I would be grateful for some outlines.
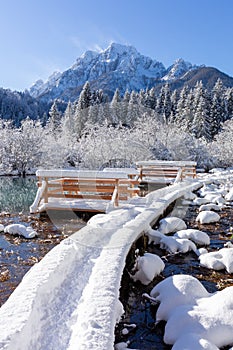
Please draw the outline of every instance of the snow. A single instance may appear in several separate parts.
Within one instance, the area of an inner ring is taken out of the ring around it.
[[[157,230],[153,230],[151,227],[147,227],[149,228],[145,232],[149,239],[148,242],[148,244],[154,243],[155,244],[159,244],[161,240],[164,236],[164,234]]]
[[[132,245],[143,233],[147,233],[150,241],[156,244],[164,244],[170,252],[194,250],[199,256],[200,264],[210,254],[202,248],[197,250],[195,244],[204,245],[208,244],[205,234],[200,232],[181,231],[176,228],[175,235],[170,237],[157,230],[152,229],[167,207],[178,198],[184,197],[188,193],[190,198],[194,197],[189,193],[216,180],[215,185],[207,190],[218,192],[222,184],[227,181],[225,175],[216,174],[204,177],[200,180],[191,180],[170,186],[151,193],[144,198],[133,198],[128,204],[104,214],[95,215],[83,229],[63,241],[46,255],[41,261],[33,266],[7,301],[0,309],[0,348],[4,350],[35,349],[46,349],[53,348],[57,350],[90,349],[101,350],[114,348],[114,328],[124,311],[119,299],[121,279],[127,255]],[[156,286],[152,293],[156,299],[161,301],[157,314],[157,320],[162,319],[168,322],[165,331],[165,340],[174,344],[172,348],[181,350],[187,340],[191,342],[192,350],[205,348],[216,349],[220,342],[233,343],[232,337],[227,330],[227,325],[232,329],[232,320],[230,298],[232,291],[221,294],[214,299],[214,295],[208,293],[198,280],[189,276],[173,276],[172,282],[167,279]],[[159,271],[158,257],[152,257],[147,253],[136,261],[140,267],[135,275],[144,283],[150,281]],[[232,272],[232,248],[224,248],[215,253],[215,264]],[[190,315],[187,320],[187,307],[190,307]],[[217,310],[212,312],[211,306],[216,305]],[[205,329],[200,335],[198,331],[201,327]],[[223,312],[225,317],[226,327],[223,322]],[[180,320],[185,331],[181,331]],[[125,349],[130,344],[124,343]],[[158,262],[153,265],[152,260]],[[172,231],[175,229],[172,222]]]
[[[184,334],[180,336],[178,340],[177,340],[172,348],[172,350],[191,350],[189,349],[196,350],[204,350],[202,349],[209,350],[219,350],[219,348],[215,346],[216,345],[210,343],[207,339],[203,339],[203,337],[194,333],[187,333],[189,334]]]
[[[47,186],[46,181],[42,180],[42,184],[41,185],[38,189],[33,203],[30,207],[30,213],[35,213],[37,211],[40,201],[43,196],[44,190],[45,192],[46,186]]]
[[[4,225],[2,224],[0,224],[0,232],[4,231]]]
[[[72,178],[97,178],[124,179],[128,178],[127,173],[123,171],[121,172],[117,170],[118,171],[107,171],[109,172],[90,170],[80,170],[62,169],[58,169],[48,170],[40,169],[36,171],[36,176],[39,177],[48,177],[65,178],[63,177]]]
[[[127,350],[128,348],[129,342],[119,342],[121,343],[117,343],[115,346],[115,350]],[[137,350],[139,349],[135,349],[129,348],[132,350]]]
[[[156,321],[160,321],[163,320],[167,321],[172,315],[174,310],[179,306],[185,304],[194,304],[197,298],[207,297],[209,294],[201,283],[195,278],[191,276],[187,275],[176,275],[169,277],[159,283],[151,290],[150,294],[156,301],[160,302],[156,315]]]
[[[160,241],[160,248],[162,249],[166,249],[169,253],[174,254],[179,252],[180,253],[187,253],[188,251],[192,251],[196,252],[197,248],[195,244],[190,240],[185,238],[178,238],[173,236],[173,237],[168,236],[164,236]]]
[[[219,211],[221,210],[221,206],[218,205],[213,203],[208,203],[210,204],[204,204],[200,206],[199,211],[211,211],[211,210],[215,211]]]
[[[227,202],[233,201],[233,188],[230,189],[230,190],[225,196],[226,201],[229,201]]]
[[[187,238],[191,240],[195,243],[199,245],[209,245],[210,243],[210,239],[208,234],[202,231],[195,229],[187,229],[185,230],[181,230],[175,233],[174,237],[175,236],[179,238]]]
[[[182,219],[175,217],[169,217],[162,219],[159,221],[159,225],[158,229],[161,233],[166,234],[178,231],[178,230],[182,230],[187,228],[186,224]]]
[[[131,204],[123,208],[117,209],[105,215],[100,214],[93,218],[88,225],[62,242],[48,253],[39,263],[34,265],[24,277],[22,281],[0,310],[0,348],[4,349],[25,350],[42,348],[46,349],[51,348],[72,350],[77,348],[77,343],[79,350],[93,349],[97,350],[108,349],[113,349],[115,324],[123,313],[123,309],[119,299],[119,293],[122,275],[127,255],[133,242],[143,234],[150,226],[154,225],[169,205],[186,193],[200,188],[202,184],[198,181],[194,180],[174,185],[151,193],[148,197],[132,199]]]
[[[36,235],[37,237],[37,232],[30,227],[27,227],[21,224],[9,224],[11,225],[7,225],[4,229],[4,232],[10,234],[15,235],[19,235],[29,239],[34,238]]]
[[[211,211],[201,211],[198,215],[196,219],[197,222],[200,222],[200,224],[205,224],[218,222],[220,220],[220,216],[216,213]]]
[[[148,253],[146,253],[142,256],[138,256],[135,263],[134,270],[136,270],[136,273],[130,277],[135,281],[140,281],[142,284],[147,285],[158,275],[163,271],[165,267],[164,263],[160,257],[154,254]]]
[[[174,221],[171,230],[177,233],[172,237],[165,236],[161,231],[151,229],[168,206],[177,199],[199,188],[205,183],[213,181],[209,176],[201,180],[190,180],[161,189],[150,194],[144,198],[133,198],[130,203],[105,215],[101,214],[94,216],[84,228],[62,242],[45,256],[39,263],[34,265],[25,276],[20,284],[0,310],[1,323],[0,328],[0,348],[7,350],[50,348],[74,350],[78,346],[79,350],[90,349],[100,350],[104,349],[113,350],[114,338],[114,328],[124,311],[122,305],[119,301],[119,293],[122,275],[127,255],[134,241],[147,231],[150,241],[159,244],[166,238],[161,244],[167,244],[169,251],[174,251],[174,243],[177,247],[175,251],[195,250],[195,244],[207,244],[206,236],[197,232],[188,234],[193,242],[185,237],[178,237],[179,232],[174,231]],[[162,297],[156,318],[172,321],[171,317],[174,311],[174,307],[182,306],[185,300],[185,305],[199,306],[200,300],[209,296],[204,287],[196,280],[186,276],[183,280],[177,281],[178,287],[174,288],[168,283],[166,289],[167,296]],[[158,257],[152,257],[147,253],[137,261],[139,267],[137,278],[147,283],[159,272],[159,264],[152,264],[153,259],[158,262]],[[195,333],[199,326],[195,324],[192,334],[186,333],[193,343],[204,347],[208,340],[212,344],[214,339]],[[174,342],[177,350],[179,342],[184,343],[183,333],[176,338],[176,325],[172,331],[166,332],[165,339],[177,338]],[[225,248],[228,252],[225,259],[226,268],[231,269],[230,248]],[[200,254],[200,261],[210,253],[203,254],[203,248],[195,252]],[[178,314],[185,318],[186,314],[182,309]],[[223,326],[223,334],[230,340]],[[203,306],[208,313],[207,303]],[[156,287],[157,293],[160,287],[158,283]],[[198,322],[202,320],[198,312]],[[216,332],[221,340],[220,332]],[[220,176],[215,175],[219,181]],[[153,265],[153,269],[147,267]]]
[[[199,255],[200,265],[204,266],[210,269],[216,270],[220,270],[225,269],[229,273],[233,273],[233,248],[229,248],[225,247],[217,251],[211,252],[204,254]]]
[[[206,204],[210,202],[207,198],[195,198],[192,203],[193,205],[197,205],[198,206],[199,205]]]
[[[122,70],[124,73],[124,81],[130,91],[134,90],[138,91],[145,87],[145,81],[153,81],[160,78],[166,74],[166,69],[162,63],[140,54],[133,46],[112,43],[107,49],[100,52],[95,52],[89,50],[79,57],[73,65],[62,73],[54,77],[50,78],[45,82],[40,82],[36,84],[30,89],[30,93],[35,97],[47,95],[50,100],[58,97],[62,95],[68,100],[67,91],[79,86],[84,85],[86,81],[95,81],[101,76],[105,75],[108,81],[111,80],[111,87],[113,91],[119,86],[119,79],[122,79]],[[99,89],[104,88],[100,80]]]
[[[172,350],[194,349],[216,349],[233,343],[233,334],[232,330],[233,324],[233,287],[228,287],[221,291],[213,293],[208,293],[201,283],[194,277],[187,275],[175,275],[165,279],[154,287],[150,293],[153,298],[160,303],[156,316],[157,321],[163,320],[167,321],[165,328],[164,339],[165,343],[173,345]]]

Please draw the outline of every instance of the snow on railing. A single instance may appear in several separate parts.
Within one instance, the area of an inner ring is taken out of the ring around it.
[[[30,213],[34,213],[37,212],[37,211],[39,207],[40,202],[42,199],[46,191],[47,187],[47,182],[43,180],[42,181],[41,186],[38,188],[35,199],[33,203],[30,207]]]

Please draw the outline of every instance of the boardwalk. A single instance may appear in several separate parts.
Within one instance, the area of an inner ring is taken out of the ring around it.
[[[93,212],[107,212],[109,209],[118,207],[131,202],[132,198],[144,194],[143,189],[148,189],[148,185],[155,184],[159,187],[182,181],[188,178],[196,178],[196,162],[145,161],[147,162],[137,162],[137,169],[131,168],[107,168],[102,171],[67,170],[63,169],[53,170],[38,170],[36,174],[38,178],[38,191],[34,202],[30,208],[30,213],[38,213],[50,210],[67,210]]]

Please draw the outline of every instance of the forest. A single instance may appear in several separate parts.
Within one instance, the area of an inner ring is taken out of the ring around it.
[[[219,78],[211,91],[206,90],[200,80],[192,90],[185,86],[180,90],[171,91],[169,84],[165,84],[157,95],[155,89],[127,92],[122,97],[117,89],[111,101],[102,91],[91,91],[88,81],[84,86],[79,97],[76,101],[67,103],[65,110],[64,105],[59,99],[54,101],[47,117],[34,119],[27,116],[21,120],[20,125],[16,125],[12,119],[1,118],[0,123],[0,174],[22,174],[33,173],[38,168],[65,168],[70,167],[94,169],[100,169],[105,165],[122,162],[133,166],[136,161],[153,159],[176,160],[192,160],[197,161],[198,167],[207,170],[214,167],[223,167],[232,166],[233,162],[232,150],[233,146],[233,88],[225,88]]]

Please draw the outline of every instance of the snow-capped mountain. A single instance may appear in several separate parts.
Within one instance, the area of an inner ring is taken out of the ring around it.
[[[135,48],[131,46],[112,43],[108,48],[100,52],[88,51],[78,58],[74,65],[62,73],[55,72],[45,83],[41,80],[37,81],[30,89],[30,94],[34,97],[39,97],[47,101],[56,98],[61,98],[65,100],[73,99],[77,97],[84,83],[88,80],[93,89],[102,89],[111,96],[114,92],[117,87],[122,94],[126,89],[139,91],[140,89],[144,89],[154,86],[164,80],[166,81],[176,79],[194,67],[191,63],[187,63],[181,59],[176,61],[172,66],[167,69],[162,63],[140,54]]]
[[[184,61],[182,58],[180,58],[175,61],[173,65],[170,66],[167,70],[167,74],[164,76],[163,76],[162,80],[166,81],[170,81],[181,77],[182,76],[187,72],[193,69],[197,68],[197,66],[195,65],[193,65],[189,62]]]

